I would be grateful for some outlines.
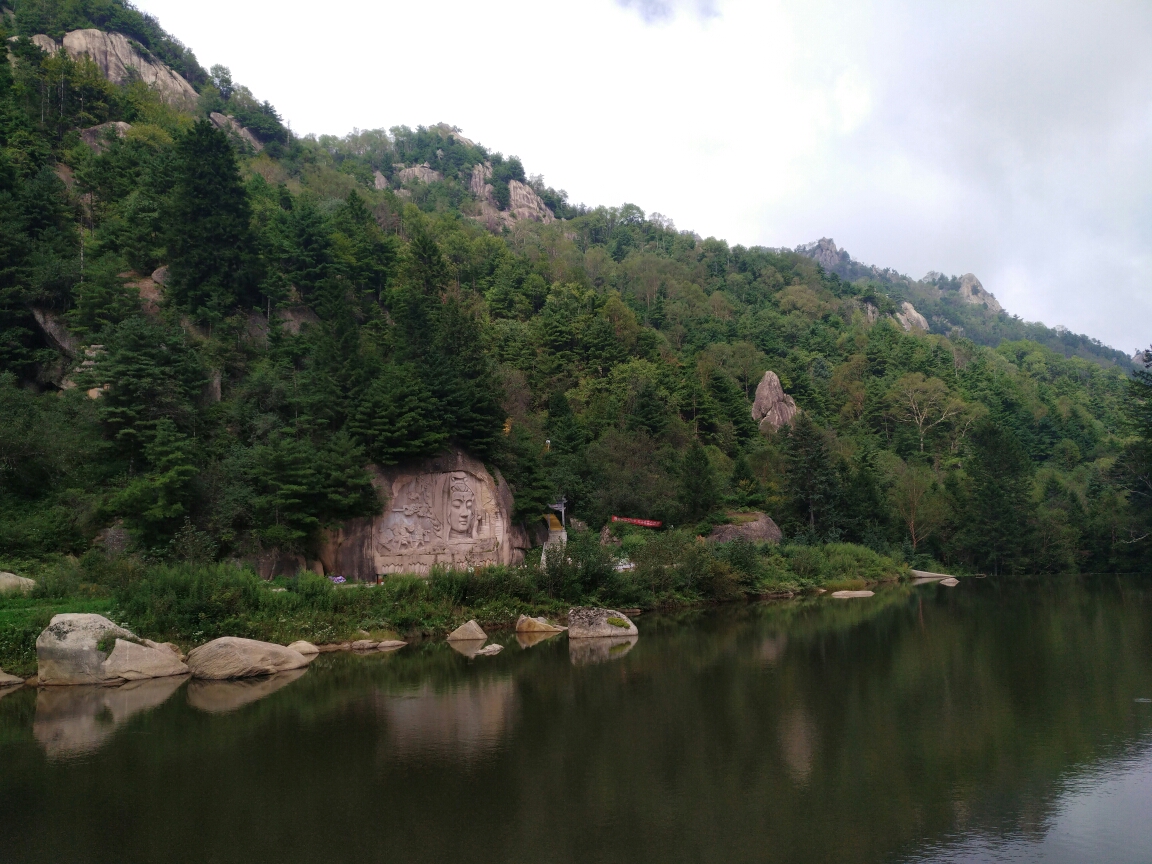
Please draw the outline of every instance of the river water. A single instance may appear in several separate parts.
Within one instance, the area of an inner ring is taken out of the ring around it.
[[[636,644],[570,646],[565,636],[524,648],[508,633],[499,656],[467,658],[442,643],[411,646],[388,656],[321,655],[306,673],[238,685],[161,680],[122,688],[22,689],[0,698],[0,862],[524,862],[1152,862],[1152,585],[1105,578],[1016,581],[966,580],[957,588],[932,585],[884,590],[868,600],[817,599],[641,616]]]

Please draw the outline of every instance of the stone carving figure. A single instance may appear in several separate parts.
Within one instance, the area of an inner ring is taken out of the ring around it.
[[[447,498],[448,542],[471,541],[476,537],[476,529],[478,525],[476,495],[467,479],[467,474],[463,472],[456,472],[450,475]]]

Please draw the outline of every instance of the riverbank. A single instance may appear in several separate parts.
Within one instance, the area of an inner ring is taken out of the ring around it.
[[[588,532],[572,534],[564,555],[549,555],[542,567],[537,554],[520,566],[436,572],[429,577],[387,576],[381,584],[337,584],[313,574],[267,582],[231,564],[155,564],[129,556],[111,558],[97,552],[21,568],[38,583],[31,597],[0,596],[0,670],[25,677],[36,672],[35,639],[56,613],[97,612],[154,641],[176,643],[185,651],[219,636],[240,636],[285,644],[301,639],[315,643],[441,636],[472,617],[487,629],[510,628],[521,614],[561,619],[574,604],[650,610],[826,590],[853,589],[909,577],[906,565],[853,543],[810,546],[703,542],[684,531],[650,535],[619,547],[603,546]]]

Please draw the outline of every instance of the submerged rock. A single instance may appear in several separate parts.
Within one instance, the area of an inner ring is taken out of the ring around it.
[[[483,641],[487,639],[487,635],[476,621],[473,619],[458,627],[447,636],[447,641],[451,642],[479,640]]]
[[[874,592],[870,590],[844,590],[832,592],[831,597],[839,599],[857,599],[870,597],[874,596]]]
[[[939,584],[948,587],[954,587],[958,585],[960,581],[953,577],[950,577],[940,580]]]
[[[602,638],[632,636],[639,634],[633,622],[622,613],[615,610],[592,607],[576,607],[569,611],[569,639]]]
[[[219,680],[252,677],[302,668],[308,665],[309,659],[296,651],[280,645],[236,637],[221,637],[192,650],[188,657],[188,666],[195,679]]]
[[[503,646],[498,644],[493,643],[488,645],[476,652],[475,656],[493,656],[500,653],[503,649]]]
[[[116,625],[105,617],[90,613],[67,613],[54,616],[49,626],[38,636],[36,644],[40,683],[50,685],[95,684],[183,675],[190,670],[181,662],[178,650],[146,640],[141,640],[129,631]]]
[[[406,646],[409,643],[399,640],[385,640],[378,643],[377,647],[377,651],[384,652],[388,652],[397,650]]]

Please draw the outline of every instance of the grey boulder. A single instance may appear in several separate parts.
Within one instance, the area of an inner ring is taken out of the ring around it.
[[[0,594],[13,593],[29,594],[34,589],[36,584],[34,580],[26,577],[22,577],[10,572],[0,572]]]
[[[281,645],[237,637],[221,637],[196,648],[189,653],[187,665],[195,679],[220,680],[261,676],[306,667],[310,659],[296,651]]]
[[[67,613],[54,616],[49,625],[39,636],[36,641],[39,682],[46,685],[101,684],[182,675],[189,671],[176,652],[169,647],[139,638],[100,615],[89,613]],[[112,650],[101,650],[102,646]]]
[[[615,610],[592,607],[575,607],[569,611],[568,632],[569,639],[623,637],[639,635],[634,623],[622,613]]]

